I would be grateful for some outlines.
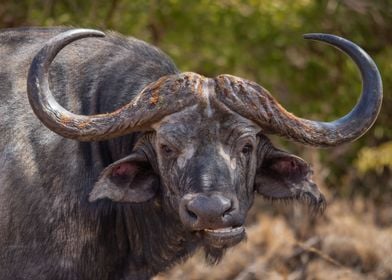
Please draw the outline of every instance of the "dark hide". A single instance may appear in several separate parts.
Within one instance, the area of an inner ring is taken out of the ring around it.
[[[239,242],[218,246],[213,233],[207,238],[188,229],[193,214],[183,209],[184,217],[179,215],[179,198],[188,193],[202,192],[214,188],[229,197],[236,216],[230,223],[223,219],[219,225],[200,220],[197,227],[205,229],[242,225],[253,200],[254,190],[269,198],[290,199],[307,197],[312,204],[323,205],[324,200],[310,180],[311,169],[303,160],[275,149],[256,125],[223,107],[213,112],[217,118],[206,124],[204,111],[191,110],[163,121],[152,133],[135,133],[108,141],[84,143],[63,138],[48,130],[33,114],[26,95],[27,71],[34,56],[46,41],[66,29],[34,29],[11,29],[0,32],[0,100],[0,279],[146,279],[185,259],[199,247],[203,247],[210,262],[218,261],[226,248]],[[89,38],[72,43],[57,56],[51,67],[50,85],[59,103],[72,112],[86,115],[111,112],[130,101],[145,86],[163,76],[179,73],[170,59],[159,50],[138,40],[110,33],[104,38]],[[189,160],[186,153],[176,169],[168,165],[176,147],[158,142],[172,130],[178,138],[171,141],[182,145],[194,140],[194,159]],[[226,165],[230,144],[235,154],[236,174]],[[220,149],[211,145],[218,136],[227,140]],[[249,132],[248,142],[230,142],[232,137],[239,138]],[[181,190],[172,183],[177,179],[187,187]],[[202,196],[188,199],[195,204],[204,200]],[[201,180],[190,180],[190,175]],[[231,175],[233,182],[226,182]],[[208,178],[200,172],[208,172]],[[189,123],[198,124],[190,128]],[[176,171],[181,175],[175,178]]]
[[[38,121],[30,108],[26,94],[27,72],[33,57],[47,40],[65,29],[13,29],[0,32],[0,52],[2,63],[0,74],[0,132],[0,279],[119,279],[129,275],[139,279],[147,278],[192,252],[193,245],[183,245],[185,234],[178,232],[175,219],[167,217],[168,213],[162,211],[158,202],[149,202],[140,205],[114,204],[107,200],[93,204],[88,202],[88,195],[103,168],[114,161],[129,155],[138,134],[126,136],[107,142],[81,143],[63,138],[51,132]],[[50,85],[54,91],[62,94],[55,97],[61,104],[72,111],[87,114],[112,111],[127,102],[146,85],[164,75],[176,73],[177,69],[168,57],[158,50],[136,39],[120,37],[115,34],[109,34],[105,39],[88,39],[74,43],[61,52],[52,65]]]

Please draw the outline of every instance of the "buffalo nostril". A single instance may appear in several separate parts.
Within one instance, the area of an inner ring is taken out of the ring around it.
[[[220,203],[220,207],[221,215],[224,217],[230,214],[231,211],[232,213],[233,208],[232,201],[230,199],[220,196],[219,195],[218,199]]]
[[[194,220],[197,220],[198,216],[193,212],[188,209],[186,211],[189,217]]]
[[[230,206],[230,208],[225,211],[224,212],[222,215],[225,219],[226,218],[230,216],[231,216],[231,215],[234,210],[234,208]]]

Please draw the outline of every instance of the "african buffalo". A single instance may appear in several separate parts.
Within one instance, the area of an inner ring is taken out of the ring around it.
[[[270,199],[297,199],[306,201],[317,208],[324,208],[325,200],[311,179],[312,170],[304,160],[274,147],[265,134],[276,134],[307,145],[327,147],[355,140],[366,132],[374,122],[381,106],[382,86],[380,75],[372,59],[355,44],[336,36],[324,34],[308,34],[305,38],[327,42],[349,55],[360,69],[363,82],[363,91],[359,102],[349,114],[333,122],[319,122],[299,118],[288,112],[263,88],[254,82],[228,75],[207,78],[192,72],[181,73],[165,54],[144,42],[112,33],[105,34],[94,30],[58,28],[26,28],[0,31],[0,129],[0,279],[146,279],[185,259],[201,246],[209,262],[218,262],[225,249],[238,243],[245,238],[244,221],[256,192]]]

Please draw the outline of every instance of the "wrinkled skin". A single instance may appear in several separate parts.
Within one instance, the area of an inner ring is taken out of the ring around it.
[[[242,226],[256,193],[271,199],[295,199],[304,200],[319,209],[324,208],[324,199],[310,178],[312,172],[308,164],[300,158],[274,148],[260,126],[217,101],[219,78],[209,79],[193,73],[180,74],[170,59],[158,50],[140,41],[112,34],[102,39],[85,39],[68,46],[57,56],[50,69],[50,86],[60,104],[73,112],[87,115],[111,112],[135,98],[140,91],[163,77],[174,80],[190,77],[202,85],[199,100],[155,122],[150,129],[101,142],[82,142],[66,139],[48,130],[36,117],[31,109],[26,96],[27,70],[34,56],[45,42],[65,29],[4,30],[0,35],[0,56],[14,62],[2,65],[0,76],[0,153],[0,279],[146,279],[185,259],[199,247],[203,247],[209,262],[217,262],[225,250],[244,239],[245,231]],[[186,90],[195,92],[195,87],[191,85]]]
[[[138,202],[151,199],[156,195],[160,195],[166,211],[177,217],[183,227],[203,243],[209,261],[214,262],[218,261],[225,249],[238,243],[246,236],[242,226],[254,198],[255,191],[271,199],[299,199],[306,198],[307,202],[319,209],[324,207],[324,199],[310,178],[311,171],[307,163],[299,158],[276,149],[262,133],[260,127],[228,109],[214,99],[215,91],[214,86],[210,87],[206,86],[202,93],[206,101],[165,117],[153,126],[154,130],[145,134],[136,144],[133,154],[114,163],[106,169],[90,195],[90,201],[105,198],[121,202]],[[198,83],[215,84],[214,80],[198,76]]]

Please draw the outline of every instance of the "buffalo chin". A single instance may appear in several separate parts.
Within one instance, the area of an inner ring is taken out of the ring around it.
[[[203,245],[205,254],[206,262],[210,264],[215,264],[219,263],[225,252],[227,248],[229,248],[237,244],[246,238],[246,232],[243,226],[237,227],[232,227],[217,229],[206,229],[199,232],[204,240]]]

